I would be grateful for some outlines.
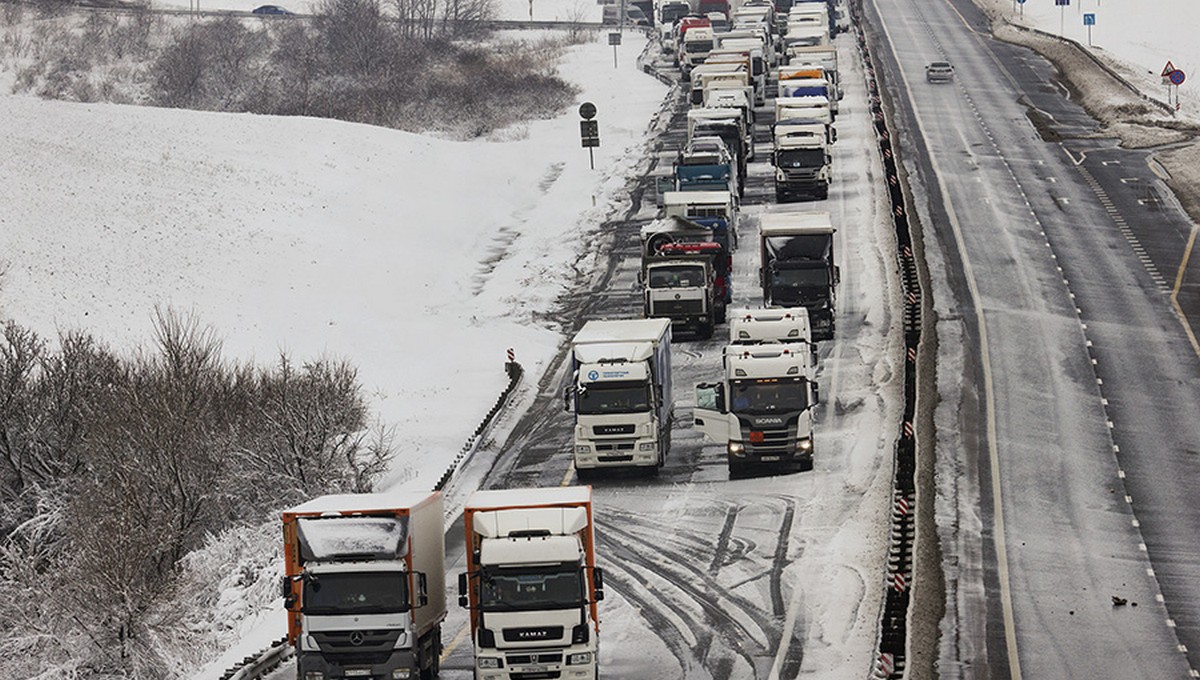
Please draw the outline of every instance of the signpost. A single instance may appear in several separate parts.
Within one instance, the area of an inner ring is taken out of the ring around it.
[[[614,68],[617,68],[618,63],[617,58],[617,48],[621,43],[622,34],[619,32],[610,32],[608,35],[608,43],[613,46],[614,60]]]
[[[1171,61],[1167,61],[1161,74],[1163,80],[1163,84],[1167,86],[1168,90],[1168,105],[1172,104],[1172,94],[1174,101],[1174,107],[1176,111],[1180,110],[1180,103],[1178,95],[1178,87],[1184,83],[1186,79],[1186,73],[1179,69],[1176,69]]]
[[[1020,14],[1023,18],[1023,16],[1024,7],[1026,0],[1015,0],[1019,3],[1020,7]]]
[[[1096,15],[1093,13],[1085,13],[1083,16],[1083,24],[1087,27],[1088,35],[1088,44],[1090,48],[1092,45],[1092,28],[1096,23]]]
[[[598,131],[598,122],[592,119],[596,116],[596,108],[594,104],[590,102],[583,102],[579,108],[579,115],[584,119],[580,121],[581,141],[582,147],[588,148],[590,166],[594,171],[594,154],[592,148],[600,146],[600,141]]]
[[[1064,36],[1065,18],[1065,7],[1070,5],[1070,0],[1055,0],[1055,4],[1060,7],[1060,38]]]

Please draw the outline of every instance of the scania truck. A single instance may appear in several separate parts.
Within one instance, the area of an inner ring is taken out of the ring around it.
[[[446,616],[442,496],[438,492],[329,495],[314,499],[282,513],[285,567],[282,586],[288,621],[288,639],[297,652],[297,680],[322,680],[360,677],[381,680],[427,680],[438,674],[441,649],[441,624]]]
[[[671,375],[671,320],[663,318],[588,321],[573,338],[571,349],[571,383],[565,394],[565,408],[575,414],[574,438],[574,466],[582,479],[600,468],[629,466],[648,467],[655,472],[664,465],[670,442],[673,407]]]
[[[818,402],[814,356],[805,309],[776,310],[730,310],[732,343],[723,352],[723,374],[721,382],[696,385],[697,406],[693,412],[695,427],[714,441],[725,445],[730,475],[736,476],[755,466],[792,466],[811,470],[813,463],[813,409]]]
[[[589,486],[475,491],[464,506],[467,571],[458,577],[459,604],[468,608],[474,652],[474,679],[479,680],[596,680],[598,673],[599,622],[596,603],[603,599],[603,575],[595,560],[591,491]]]

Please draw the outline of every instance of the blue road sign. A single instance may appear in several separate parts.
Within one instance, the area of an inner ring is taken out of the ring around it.
[[[1168,76],[1172,84],[1177,86],[1183,84],[1186,78],[1185,73],[1181,70],[1176,69]]]
[[[1083,25],[1088,26],[1092,26],[1096,24],[1096,15],[1093,13],[1083,13]]]

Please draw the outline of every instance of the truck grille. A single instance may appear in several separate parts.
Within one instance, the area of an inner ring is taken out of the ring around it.
[[[364,631],[327,631],[311,633],[323,653],[330,653],[342,655],[360,655],[367,656],[382,652],[384,660],[390,654],[401,631],[397,630],[366,630]]]
[[[789,458],[795,456],[795,444],[797,437],[797,432],[794,422],[782,426],[749,428],[743,423],[743,440],[746,446],[747,453],[754,456],[779,456]],[[757,434],[751,433],[761,433],[761,440]]]
[[[634,450],[634,441],[624,441],[626,442],[602,443],[597,443],[595,447],[597,451],[609,451]]]
[[[544,671],[546,672],[528,673],[520,673],[514,672],[509,675],[513,680],[554,680],[561,677],[561,671]]]
[[[703,314],[704,300],[651,300],[652,315],[661,317],[664,316],[669,317],[699,315]]]
[[[507,655],[509,665],[513,665],[562,663],[563,655],[561,652],[548,652],[546,653],[538,653],[514,655]]]
[[[507,628],[503,630],[503,639],[508,642],[527,642],[543,640],[562,640],[564,636],[564,628],[561,626],[548,626],[544,627],[524,628]]]
[[[819,171],[810,169],[785,169],[784,174],[788,181],[794,182],[811,181],[816,181]]]
[[[634,433],[636,426],[632,424],[622,424],[620,425],[601,425],[593,426],[593,434],[599,436],[626,435]]]

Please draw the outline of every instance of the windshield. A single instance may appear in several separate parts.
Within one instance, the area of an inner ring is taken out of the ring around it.
[[[484,571],[481,577],[481,606],[484,611],[567,609],[582,606],[584,593],[582,571],[579,567],[553,567],[538,571],[497,569]]]
[[[650,405],[648,385],[641,383],[594,383],[580,388],[577,398],[577,414],[596,415],[620,413],[636,413],[649,411]]]
[[[825,159],[825,152],[821,149],[800,149],[796,150],[783,150],[778,153],[777,162],[777,166],[783,168],[795,168],[818,167],[824,165]]]
[[[404,572],[357,572],[337,574],[325,574],[305,580],[302,600],[304,613],[311,615],[334,614],[379,614],[403,612],[408,610],[408,575]]]
[[[685,50],[689,53],[703,53],[710,52],[713,48],[713,42],[710,40],[697,40],[685,42]]]
[[[808,407],[807,382],[804,378],[795,378],[787,379],[772,378],[766,379],[731,381],[732,409],[735,413],[760,414],[800,411]]]
[[[681,288],[698,287],[702,285],[703,269],[695,266],[668,266],[649,269],[649,284],[651,288]]]

